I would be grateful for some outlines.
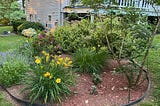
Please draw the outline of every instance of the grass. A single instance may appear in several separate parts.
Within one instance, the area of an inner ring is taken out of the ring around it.
[[[146,64],[147,69],[148,68],[151,75],[151,77],[153,81],[153,88],[154,86],[153,92],[150,92],[153,94],[149,94],[153,97],[152,100],[146,102],[141,104],[140,106],[160,106],[160,82],[159,84],[160,78],[160,35],[156,35],[152,45],[152,48],[150,50]]]
[[[0,106],[13,106],[13,104],[12,104],[6,100],[3,94],[2,93],[1,91],[0,94]]]
[[[13,30],[12,26],[0,26],[0,34],[3,34],[4,31],[12,31]]]
[[[4,52],[9,50],[18,48],[18,47],[22,42],[23,41],[26,39],[25,37],[16,35],[11,35],[13,36],[6,36],[0,37],[0,52]]]

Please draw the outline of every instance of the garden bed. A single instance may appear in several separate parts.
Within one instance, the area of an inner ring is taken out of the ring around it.
[[[71,88],[71,89],[75,94],[72,95],[67,99],[62,100],[62,101],[61,105],[64,106],[118,106],[129,103],[128,102],[128,84],[126,78],[121,74],[114,73],[114,71],[113,71],[116,66],[116,62],[112,61],[109,68],[105,69],[100,75],[102,79],[102,82],[97,85],[96,93],[92,95],[90,94],[91,92],[92,86],[94,85],[92,81],[92,76],[91,76],[88,74],[77,74],[78,77],[76,81],[76,86]],[[141,97],[146,91],[147,90],[148,82],[146,79],[142,84],[134,89],[131,89],[131,93],[130,102],[134,101]],[[27,98],[26,97],[26,95],[21,93],[20,92],[20,91],[23,86],[24,85],[18,85],[8,88],[8,89],[12,94],[21,99]],[[46,106],[54,106],[59,104],[55,104],[51,103],[53,104],[49,104]],[[8,95],[7,97],[6,95],[7,99],[11,99]],[[143,73],[143,78],[145,77],[145,73]],[[18,105],[16,102],[16,106],[20,106],[22,105]]]

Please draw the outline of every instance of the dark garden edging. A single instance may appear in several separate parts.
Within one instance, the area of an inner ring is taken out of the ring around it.
[[[127,104],[121,105],[122,106],[130,106],[134,105],[138,103],[144,99],[148,93],[149,92],[151,83],[148,72],[146,70],[142,70],[145,72],[148,84],[146,92],[138,99]],[[1,83],[0,86],[5,92],[6,92],[15,100],[19,103],[24,105],[21,106],[46,106],[44,105],[34,103],[32,104],[31,102],[23,100],[20,99],[11,94]]]
[[[127,104],[121,105],[122,106],[130,106],[134,105],[138,103],[144,99],[148,93],[150,89],[151,83],[149,75],[147,71],[146,70],[142,70],[145,72],[148,84],[146,92],[138,99]]]
[[[31,102],[23,100],[20,99],[11,94],[1,83],[0,86],[5,92],[6,92],[15,100],[19,103],[22,105],[20,106],[46,106],[44,105],[34,103],[32,104]]]

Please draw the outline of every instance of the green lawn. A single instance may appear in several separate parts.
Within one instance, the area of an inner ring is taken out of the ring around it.
[[[154,83],[154,89],[155,87],[153,94],[155,98],[155,101],[159,103],[155,105],[160,106],[160,82],[159,84],[160,78],[160,35],[157,35],[154,40],[152,49],[151,50],[149,54],[148,60],[148,64],[147,65],[149,69],[153,76],[152,75]]]
[[[5,31],[12,31],[13,30],[12,26],[0,26],[0,34],[1,34]]]
[[[156,35],[154,41],[153,40],[153,45],[149,53],[149,55],[146,63],[146,67],[148,68],[151,75],[151,77],[153,81],[152,88],[154,85],[154,88],[150,95],[153,97],[152,100],[146,102],[146,103],[139,105],[142,106],[160,106],[160,82],[159,84],[160,78],[160,35]]]
[[[11,49],[15,49],[19,47],[19,45],[23,42],[21,41],[25,41],[27,39],[25,37],[16,35],[12,35],[10,36],[0,37],[0,52],[4,52],[7,51]]]

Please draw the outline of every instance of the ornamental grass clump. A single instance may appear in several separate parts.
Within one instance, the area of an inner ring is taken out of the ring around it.
[[[30,99],[32,103],[36,101],[36,100],[40,100],[41,101],[45,104],[49,102],[61,102],[62,98],[72,93],[70,89],[70,86],[74,85],[74,75],[72,69],[72,62],[70,58],[68,57],[63,57],[60,55],[51,55],[48,53],[44,51],[41,52],[42,56],[40,57],[41,56],[36,56],[35,59],[35,66],[32,72],[32,74],[27,74],[27,75],[24,79],[24,80],[26,87],[25,86],[24,90],[29,90],[30,92]]]

